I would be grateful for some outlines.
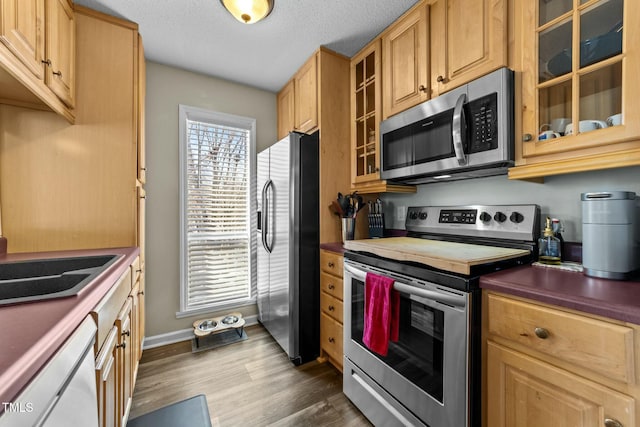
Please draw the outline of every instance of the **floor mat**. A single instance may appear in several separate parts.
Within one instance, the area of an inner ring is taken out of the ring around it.
[[[241,336],[236,329],[232,329],[207,336],[197,338],[193,337],[191,341],[192,347],[192,353],[195,353],[220,347],[237,342],[243,341],[249,339],[243,327]]]

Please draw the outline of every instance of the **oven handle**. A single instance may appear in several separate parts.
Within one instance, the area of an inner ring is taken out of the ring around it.
[[[464,112],[463,107],[466,100],[466,94],[462,93],[459,97],[456,103],[453,114],[452,130],[453,146],[456,157],[459,165],[463,166],[467,164],[467,159],[464,151],[464,147],[462,139],[463,137],[463,118]]]
[[[429,300],[444,303],[456,307],[464,308],[466,306],[466,302],[465,298],[461,296],[451,295],[446,293],[414,287],[395,281],[393,286],[396,291],[411,295],[414,295]],[[364,283],[366,280],[366,272],[354,268],[346,264],[344,266],[345,271],[349,273],[354,277]]]

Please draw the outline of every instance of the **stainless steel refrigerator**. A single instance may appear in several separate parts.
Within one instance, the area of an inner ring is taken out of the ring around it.
[[[319,132],[309,135],[294,132],[258,154],[257,173],[257,268],[257,299],[259,320],[296,365],[315,359],[319,352]]]

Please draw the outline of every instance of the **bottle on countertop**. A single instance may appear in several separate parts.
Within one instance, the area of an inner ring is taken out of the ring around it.
[[[553,264],[557,265],[561,263],[561,243],[559,238],[554,235],[551,218],[547,217],[543,237],[539,238],[539,262],[547,264]]]
[[[563,237],[561,233],[564,229],[562,225],[560,220],[557,218],[552,218],[552,229],[554,233],[554,236],[558,238],[560,242],[560,254],[561,260],[565,261],[564,255],[565,251],[564,250],[564,241]]]

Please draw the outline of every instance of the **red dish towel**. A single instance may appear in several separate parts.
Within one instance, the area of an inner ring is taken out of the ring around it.
[[[398,341],[399,329],[399,303],[400,301],[398,292],[393,289],[394,280],[390,278],[370,273],[367,272],[365,282],[365,297],[363,342],[369,349],[383,356],[387,356],[389,340]]]

